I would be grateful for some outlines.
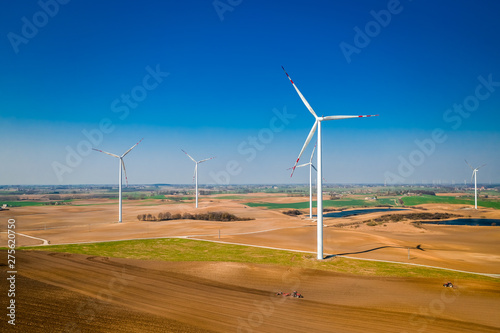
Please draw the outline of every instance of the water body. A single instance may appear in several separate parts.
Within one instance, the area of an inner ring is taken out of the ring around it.
[[[468,218],[464,219],[458,219],[443,221],[436,221],[432,222],[426,221],[419,221],[423,224],[447,225],[459,225],[480,226],[500,226],[500,219],[473,219]]]
[[[389,212],[405,210],[407,209],[380,208],[376,208],[378,209],[364,209],[352,210],[328,213],[323,215],[325,217],[343,217],[359,215],[372,213],[381,212]]]

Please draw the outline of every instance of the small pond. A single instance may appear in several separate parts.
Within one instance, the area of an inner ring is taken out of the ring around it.
[[[373,213],[380,212],[389,212],[405,210],[405,209],[383,208],[378,208],[374,209],[367,209],[349,210],[337,212],[333,212],[327,213],[322,216],[326,217],[344,217],[358,215]]]
[[[458,219],[442,221],[435,221],[431,222],[427,221],[419,221],[423,224],[447,225],[458,225],[481,226],[500,226],[500,219],[476,219],[467,218],[463,219]]]

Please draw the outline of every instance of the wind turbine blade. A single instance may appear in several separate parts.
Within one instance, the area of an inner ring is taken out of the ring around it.
[[[126,155],[134,148],[144,139],[142,137],[142,139],[129,149],[121,156],[124,157]]]
[[[475,169],[464,159],[465,163],[473,170]]]
[[[318,120],[316,120],[305,142],[294,165],[292,169],[291,177],[292,177],[295,169],[302,154],[308,145],[312,138],[316,130],[318,122]]]
[[[315,118],[318,118],[316,114],[305,98],[301,93],[291,78],[286,71],[282,65],[282,68],[290,81],[298,94],[302,101],[311,113]]]
[[[212,157],[210,158],[209,158],[202,160],[196,163],[201,163],[215,158],[217,157]]]
[[[312,168],[315,168],[313,169],[317,172],[318,171],[314,165],[315,164],[311,164]],[[325,183],[326,183],[326,180],[323,176],[322,178]]]
[[[117,158],[120,158],[120,156],[118,156],[118,155],[103,151],[98,149],[92,148],[94,150],[99,152],[104,153]]]
[[[473,180],[474,179],[474,175],[476,171],[477,170],[473,170],[471,178],[471,184]]]
[[[310,163],[306,163],[304,164],[298,165],[295,167],[304,167],[310,165]]]
[[[317,172],[318,171],[316,167],[315,168],[314,164],[311,164],[312,168]],[[325,183],[326,183],[326,180],[323,176],[322,178]]]
[[[193,177],[192,182],[196,181],[195,180],[196,174],[196,166],[193,173]]]
[[[365,115],[347,116],[341,115],[343,116],[338,115],[340,116],[329,116],[323,117],[323,120],[334,120],[345,119],[354,118],[369,117],[373,117],[378,116],[380,115]]]
[[[482,165],[475,169],[477,170],[485,166],[487,164],[484,164]]]
[[[126,184],[128,187],[128,179],[125,166],[123,159],[121,159],[122,169],[123,167],[125,177],[126,179]]]
[[[182,149],[181,149],[193,162],[197,163],[197,161],[193,158],[185,151]]]
[[[317,144],[316,144],[313,149],[310,160],[309,164],[310,162],[312,165],[312,162],[315,151]]]

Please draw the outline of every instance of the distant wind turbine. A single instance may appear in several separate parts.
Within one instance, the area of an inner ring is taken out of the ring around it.
[[[125,165],[123,159],[128,153],[140,143],[143,139],[142,139],[129,149],[123,154],[121,156],[111,153],[103,151],[98,149],[92,148],[93,150],[101,152],[117,158],[118,158],[120,162],[119,163],[119,218],[118,222],[121,223],[122,221],[122,167],[125,174],[126,182],[128,187],[128,180],[126,172]]]
[[[323,212],[322,189],[322,164],[321,127],[322,121],[364,117],[379,116],[377,115],[342,116],[326,116],[318,117],[312,108],[296,86],[290,77],[282,66],[282,68],[298,94],[304,104],[315,118],[314,124],[301,150],[293,168],[291,176],[293,176],[293,173],[302,154],[312,138],[317,128],[318,131],[317,142],[317,259],[322,261],[323,257]]]
[[[474,179],[475,193],[475,209],[477,209],[477,173],[478,169],[479,169],[486,165],[487,164],[484,164],[476,168],[473,168],[465,159],[465,162],[473,171],[472,170],[471,183],[473,178]]]
[[[195,168],[193,177],[195,180],[195,189],[196,195],[195,193],[196,199],[196,208],[198,208],[198,164],[212,159],[216,157],[214,157],[208,158],[203,160],[197,161],[193,158],[185,151],[181,149],[194,163],[195,161]]]
[[[299,165],[295,166],[298,167],[302,167],[309,166],[309,171],[310,175],[309,179],[310,185],[310,209],[310,217],[312,220],[312,169],[316,170],[317,173],[317,168],[314,166],[312,162],[314,154],[316,148],[316,144],[315,147],[314,146],[310,159],[311,160],[307,163],[306,163]]]

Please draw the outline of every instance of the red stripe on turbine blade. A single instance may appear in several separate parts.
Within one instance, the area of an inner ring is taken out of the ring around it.
[[[292,84],[294,84],[293,80],[292,80],[282,65],[282,68],[290,81],[291,81]]]

